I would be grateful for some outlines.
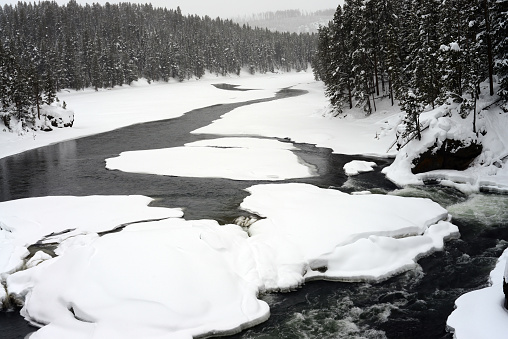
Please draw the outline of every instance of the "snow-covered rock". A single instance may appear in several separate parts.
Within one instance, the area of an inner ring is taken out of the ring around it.
[[[472,112],[464,119],[460,114],[460,104],[450,102],[433,110],[421,114],[420,121],[424,129],[421,140],[412,140],[402,147],[391,165],[383,170],[388,179],[401,186],[420,184],[429,180],[440,182],[445,185],[453,186],[467,193],[481,191],[500,192],[498,193],[508,192],[508,132],[508,115],[495,105],[490,107],[489,111],[481,110],[481,106],[487,106],[496,98],[485,97],[478,101],[479,111],[476,116],[476,134],[473,130],[473,122],[475,116]],[[449,140],[454,140],[462,145],[464,149],[470,146],[480,145],[481,153],[474,159],[475,154],[471,153],[469,160],[475,159],[466,170],[443,169],[436,169],[417,174],[414,168],[420,156],[426,153],[430,155],[440,151]]]
[[[344,165],[344,169],[347,175],[350,176],[356,175],[360,173],[374,171],[373,167],[377,166],[378,165],[374,162],[370,162],[364,161],[354,160]]]
[[[503,292],[503,277],[507,275],[506,271],[508,255],[508,250],[506,250],[500,258],[495,268],[490,275],[490,280],[491,286],[475,291],[467,293],[458,298],[455,303],[456,308],[448,318],[447,323],[450,330],[454,332],[454,338],[459,339],[480,339],[478,338],[499,339],[506,338],[508,331],[508,312],[504,306],[505,300],[505,296]]]
[[[73,110],[61,107],[61,105],[46,105],[41,108],[41,114],[49,120],[51,126],[59,128],[68,127],[72,127],[74,123],[74,112]]]

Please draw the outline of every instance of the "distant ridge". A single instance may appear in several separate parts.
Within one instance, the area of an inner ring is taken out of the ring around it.
[[[233,18],[232,20],[240,24],[247,24],[253,27],[266,28],[273,31],[296,33],[317,33],[319,26],[326,26],[330,20],[332,20],[336,9],[329,9],[312,12],[307,12],[295,9],[281,11],[260,13],[247,16]]]

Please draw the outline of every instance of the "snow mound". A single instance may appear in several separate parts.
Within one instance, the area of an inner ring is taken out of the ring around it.
[[[117,158],[110,158],[106,160],[106,168],[113,170],[119,170],[127,172],[174,176],[226,178],[236,180],[283,180],[291,178],[313,177],[313,169],[290,150],[295,149],[292,145],[274,140],[251,138],[222,138],[211,140],[204,140],[187,144],[183,147],[138,151],[123,152]]]
[[[181,217],[184,213],[179,209],[171,209],[151,207],[146,207],[153,199],[142,196],[103,196],[69,197],[48,197],[14,200],[0,203],[0,277],[21,267],[24,258],[28,255],[27,247],[38,242],[52,242],[59,243],[65,239],[81,234],[102,232],[114,229],[128,223],[147,220],[175,217]]]
[[[238,332],[245,326],[251,326],[267,319],[269,315],[268,305],[263,301],[258,300],[256,286],[241,278],[243,272],[240,248],[235,244],[247,236],[239,226],[220,227],[215,221],[186,221],[182,219],[168,219],[161,221],[132,225],[125,228],[122,232],[110,234],[96,239],[86,246],[74,247],[56,258],[46,261],[31,269],[11,275],[8,279],[9,292],[18,295],[26,295],[22,315],[31,322],[45,326],[34,334],[32,338],[190,338],[212,334],[230,334]]]
[[[458,339],[475,339],[480,338],[499,339],[506,338],[508,331],[508,311],[503,307],[505,299],[503,292],[503,277],[507,263],[508,257],[508,250],[505,250],[503,254],[500,258],[495,268],[490,275],[491,286],[475,291],[467,293],[458,298],[455,303],[456,308],[448,318],[447,325],[454,333],[454,337]]]
[[[310,184],[287,184],[257,185],[247,189],[251,194],[241,204],[242,208],[265,218],[254,223],[249,229],[251,245],[254,249],[265,289],[271,290],[295,288],[303,283],[305,279],[368,280],[381,280],[414,266],[417,259],[421,256],[443,247],[443,239],[458,235],[458,228],[446,221],[448,217],[447,211],[429,199],[413,198],[405,198],[381,195],[351,195],[335,190],[318,188]]]
[[[358,175],[360,173],[374,171],[373,167],[377,166],[378,165],[374,162],[370,162],[364,161],[354,160],[350,162],[346,164],[345,164],[343,168],[348,176]]]
[[[60,128],[67,127],[72,127],[74,123],[74,111],[69,109],[65,109],[59,104],[54,105],[49,105],[43,106],[41,110],[41,114],[49,120],[50,126]]]
[[[268,305],[256,297],[263,291],[290,290],[311,279],[356,280],[380,280],[414,267],[419,257],[442,247],[444,239],[457,234],[457,228],[448,222],[448,212],[428,199],[373,195],[351,195],[330,189],[323,189],[307,184],[254,185],[248,189],[251,194],[240,206],[265,218],[244,226],[232,225],[221,226],[214,220],[183,220],[181,210],[147,207],[150,198],[139,196],[117,197],[53,197],[24,199],[0,204],[2,232],[7,244],[26,250],[26,244],[41,240],[58,243],[54,258],[38,251],[24,266],[22,271],[5,273],[2,279],[10,296],[24,302],[22,314],[28,321],[43,327],[30,338],[108,338],[190,338],[200,336],[232,334],[266,320],[269,316]],[[125,225],[121,231],[98,235],[99,231],[115,229],[119,224]],[[0,259],[8,262],[11,254],[2,249]]]

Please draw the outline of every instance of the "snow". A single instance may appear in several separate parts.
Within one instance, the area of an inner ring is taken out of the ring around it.
[[[199,80],[192,80],[180,83],[175,81],[169,83],[161,82],[153,82],[149,84],[144,80],[136,81],[130,85],[118,86],[112,89],[101,89],[97,91],[88,88],[82,91],[64,90],[57,94],[61,102],[66,101],[67,109],[74,112],[74,123],[72,128],[55,129],[50,133],[41,131],[35,132],[24,132],[22,136],[0,128],[0,158],[42,146],[112,130],[138,123],[174,118],[178,117],[191,110],[222,103],[232,103],[263,98],[272,98],[279,89],[303,82],[309,82],[312,78],[312,72],[299,72],[301,73],[267,74],[254,76],[244,73],[240,76],[218,77],[209,73]],[[248,91],[230,91],[218,89],[212,85],[225,82],[238,85],[238,88],[253,89]]]
[[[87,245],[69,249],[59,257],[45,262],[31,269],[11,275],[8,279],[9,292],[21,295],[27,293],[22,314],[33,322],[46,325],[31,338],[190,338],[200,335],[214,333],[233,333],[239,331],[244,324],[251,326],[268,318],[269,306],[263,301],[258,300],[256,287],[241,277],[243,264],[238,259],[240,248],[234,243],[247,237],[239,226],[220,227],[215,221],[186,221],[180,218],[127,226],[122,232],[110,234],[96,239]]]
[[[422,141],[414,140],[402,148],[391,165],[383,170],[388,179],[400,186],[415,185],[420,185],[426,180],[431,179],[438,180],[441,184],[454,187],[468,194],[483,191],[502,193],[508,193],[508,132],[508,114],[495,106],[488,111],[479,109],[476,124],[478,133],[473,133],[473,113],[464,119],[458,114],[459,106],[455,103],[450,103],[421,114],[420,121],[423,127],[428,127],[422,136]],[[412,161],[436,143],[441,144],[446,139],[461,140],[467,145],[474,141],[482,144],[483,148],[482,154],[476,158],[469,168],[463,171],[451,170],[437,170],[414,175],[411,171]],[[487,106],[497,99],[487,96],[478,101],[478,108]]]
[[[183,147],[125,152],[121,153],[119,157],[106,159],[106,168],[113,170],[115,169],[127,172],[156,174],[161,175],[196,177],[217,177],[238,180],[280,180],[313,176],[312,168],[292,152],[296,148],[289,144],[274,140],[250,138],[223,138],[221,139],[205,140],[187,144]]]
[[[367,117],[358,110],[354,110],[344,117],[336,118],[329,114],[329,105],[324,93],[323,83],[314,81],[310,77],[305,81],[290,88],[308,90],[306,95],[242,107],[227,113],[210,125],[198,129],[192,132],[196,134],[213,134],[226,136],[247,135],[283,138],[287,138],[295,142],[314,144],[320,147],[332,148],[335,153],[346,154],[360,154],[384,157],[394,156],[396,150],[389,147],[393,144],[395,132],[393,128],[394,123],[400,121],[400,111],[390,112],[393,108],[385,101],[379,103],[379,113]]]
[[[415,260],[421,256],[443,247],[443,239],[458,235],[458,228],[446,221],[448,217],[447,211],[429,199],[409,198],[381,195],[350,195],[336,190],[319,188],[312,185],[292,183],[293,184],[272,184],[252,186],[248,190],[251,194],[242,202],[241,207],[264,218],[254,223],[249,229],[250,239],[259,250],[255,253],[262,253],[264,247],[269,246],[271,255],[257,254],[256,260],[263,263],[266,289],[292,289],[302,284],[305,279],[325,278],[332,280],[359,281],[369,280],[378,281],[415,266]],[[327,267],[325,273],[317,269]]]
[[[266,217],[255,222],[246,231],[238,225],[220,225],[214,220],[182,220],[180,210],[148,207],[149,197],[48,197],[25,199],[0,203],[2,210],[18,215],[20,210],[31,211],[31,215],[9,219],[8,228],[19,242],[34,241],[47,232],[56,232],[66,227],[78,228],[71,236],[60,234],[49,238],[58,245],[55,259],[39,251],[26,263],[26,269],[7,275],[4,280],[10,295],[24,300],[23,317],[41,327],[31,338],[182,338],[211,334],[230,334],[263,321],[269,317],[268,305],[257,298],[259,292],[292,289],[311,279],[380,280],[413,267],[420,256],[442,247],[442,240],[457,233],[457,228],[448,222],[448,212],[428,199],[373,195],[351,195],[330,189],[323,189],[307,184],[268,184],[249,187],[250,194],[240,207]],[[138,221],[124,227],[122,231],[98,236],[97,231],[111,229],[130,220]],[[59,205],[58,215],[42,212]],[[324,265],[330,268],[325,272],[316,271]]]
[[[144,220],[178,217],[183,215],[182,209],[165,209],[146,206],[153,200],[151,198],[140,196],[89,196],[87,197],[48,197],[14,200],[0,203],[0,278],[22,267],[24,258],[28,255],[27,247],[38,242],[60,242],[67,238],[73,237],[79,234],[92,232],[96,233],[111,230],[128,223]]]
[[[354,160],[350,162],[346,164],[345,164],[343,168],[348,176],[358,175],[360,173],[374,171],[373,167],[377,166],[378,165],[374,162],[370,162],[364,161]]]
[[[232,333],[267,319],[269,307],[257,298],[259,292],[294,289],[309,280],[379,281],[414,267],[421,256],[442,248],[443,241],[458,234],[458,228],[450,223],[447,211],[429,200],[370,194],[348,194],[303,184],[254,185],[241,207],[262,217],[245,230],[235,225],[220,226],[213,220],[189,221],[182,219],[182,210],[148,207],[151,198],[138,196],[120,197],[49,197],[24,199],[0,203],[0,281],[7,286],[8,292],[25,299],[24,316],[40,325],[46,324],[31,338],[188,338],[215,333]],[[465,119],[458,117],[457,106],[444,106],[422,113],[421,123],[428,127],[422,140],[411,142],[398,151],[394,145],[402,114],[385,100],[376,103],[379,111],[367,117],[355,109],[340,117],[332,117],[321,83],[314,81],[312,73],[296,73],[219,78],[209,75],[202,80],[179,83],[147,83],[142,81],[109,90],[65,91],[57,95],[75,114],[74,127],[20,135],[0,131],[0,157],[57,142],[103,132],[137,123],[178,117],[190,110],[211,105],[271,97],[280,89],[289,87],[309,91],[306,95],[241,107],[226,114],[210,125],[192,132],[198,134],[214,134],[225,137],[205,140],[166,150],[127,152],[107,161],[108,168],[130,171],[135,162],[146,164],[145,168],[131,171],[167,175],[228,177],[239,180],[275,180],[315,175],[313,169],[291,152],[296,149],[289,144],[259,137],[274,137],[331,148],[336,153],[396,157],[394,163],[383,171],[397,185],[421,184],[428,179],[435,179],[468,193],[481,191],[508,192],[508,114],[494,108],[477,114],[478,135],[471,131],[472,115]],[[437,141],[442,142],[446,137],[481,142],[485,149],[469,170],[461,172],[445,170],[416,175],[411,174],[411,161]],[[493,324],[505,311],[499,308],[498,267],[492,277],[493,287],[464,295],[457,302],[458,307],[448,321],[458,338],[475,337],[470,316],[475,311],[484,324]],[[40,241],[57,243],[54,259],[39,251],[29,260],[28,246]],[[215,88],[212,84],[227,82],[252,91],[228,91]],[[190,158],[223,157],[229,161],[192,163]],[[344,170],[364,171],[366,163],[350,163]],[[120,232],[99,236],[103,232],[133,222]],[[154,169],[155,159],[165,158],[164,167]],[[486,107],[493,99],[481,98],[477,107]],[[506,318],[494,326],[485,326],[482,331],[505,325]],[[265,166],[275,159],[278,163],[267,171]],[[8,297],[0,287],[0,301]],[[506,251],[498,266],[504,267]]]
[[[476,339],[481,338],[498,339],[505,338],[508,331],[508,311],[503,307],[505,297],[503,293],[503,276],[507,276],[505,269],[507,265],[508,253],[508,248],[499,259],[495,268],[490,275],[490,286],[482,289],[464,294],[455,301],[456,308],[448,318],[447,324],[454,332],[454,337],[460,339]]]

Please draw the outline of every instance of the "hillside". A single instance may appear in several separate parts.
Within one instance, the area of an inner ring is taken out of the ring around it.
[[[303,12],[299,10],[291,10],[261,13],[250,16],[246,16],[233,18],[233,21],[242,24],[247,24],[253,27],[266,28],[271,31],[287,32],[300,34],[301,33],[317,33],[320,26],[326,26],[333,17],[335,9],[329,9],[313,12]]]

